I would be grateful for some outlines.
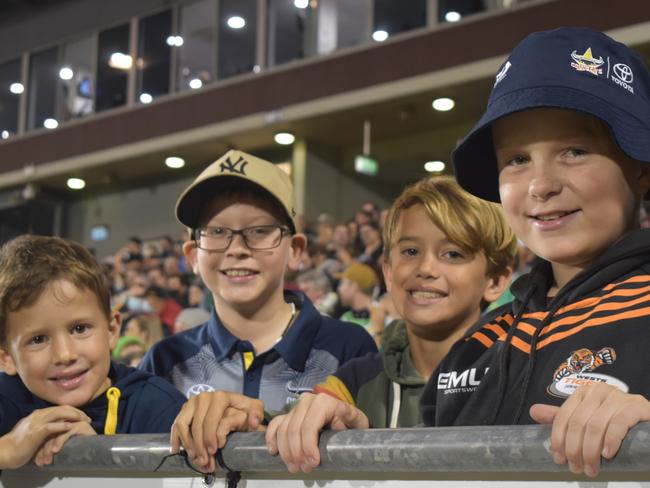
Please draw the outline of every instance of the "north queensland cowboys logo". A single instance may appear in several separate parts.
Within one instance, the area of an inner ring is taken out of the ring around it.
[[[190,397],[198,395],[205,392],[212,392],[216,390],[211,386],[206,384],[194,384],[188,389],[186,393],[186,397],[190,398]]]
[[[590,46],[583,54],[579,54],[575,49],[571,54],[572,59],[571,66],[578,71],[585,71],[597,76],[602,74],[602,66],[604,63],[602,56],[595,58],[592,53]]]
[[[605,347],[596,352],[586,348],[582,348],[572,352],[565,362],[561,363],[554,373],[552,384],[548,386],[548,391],[551,395],[564,398],[569,396],[577,389],[582,386],[590,385],[600,383],[608,384],[617,388],[624,392],[628,392],[629,388],[625,383],[611,376],[592,372],[601,366],[613,364],[616,360],[616,353],[614,349],[610,347]]]

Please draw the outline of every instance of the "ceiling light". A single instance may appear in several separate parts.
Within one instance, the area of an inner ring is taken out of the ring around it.
[[[73,71],[69,66],[65,66],[60,69],[59,73],[59,77],[63,80],[68,80],[72,79],[74,75]]]
[[[54,129],[58,127],[58,125],[59,125],[57,120],[53,118],[48,118],[44,120],[43,125],[45,128],[50,129]]]
[[[0,133],[0,137],[3,139],[8,139],[10,135],[9,131],[5,130],[4,130]]]
[[[460,13],[456,11],[450,11],[445,14],[445,20],[448,22],[457,22],[462,19],[460,18],[462,17]]]
[[[377,30],[373,32],[372,37],[376,42],[382,42],[386,40],[389,36],[388,32],[384,30]]]
[[[274,139],[277,144],[284,145],[289,145],[293,144],[295,140],[295,136],[293,134],[286,132],[282,132],[275,134],[275,135]]]
[[[152,102],[153,98],[149,93],[141,93],[139,97],[140,102],[144,104],[148,104]]]
[[[111,54],[108,64],[111,68],[126,70],[130,69],[133,63],[132,56],[124,54],[120,52],[115,52]]]
[[[182,37],[180,36],[175,36],[171,35],[167,37],[166,42],[169,46],[175,47],[179,47],[183,45],[184,41]]]
[[[239,29],[243,28],[246,24],[246,22],[244,18],[240,16],[233,16],[227,19],[227,24],[230,28],[235,29]]]
[[[435,161],[429,161],[424,164],[424,169],[428,172],[434,172],[438,173],[443,172],[446,166],[444,162],[442,161],[437,160]]]
[[[171,157],[166,157],[165,162],[166,166],[170,168],[177,169],[184,167],[186,161],[182,158],[174,156]]]
[[[24,87],[21,83],[15,82],[10,85],[10,92],[14,94],[20,94],[24,92]]]
[[[294,0],[294,5],[296,8],[303,9],[307,8],[309,4],[309,0]]]
[[[189,81],[189,87],[193,89],[198,89],[202,87],[203,86],[203,82],[198,78],[194,78]]]
[[[440,111],[448,111],[452,109],[455,105],[454,100],[450,98],[446,98],[437,98],[432,102],[432,106],[435,110]]]
[[[67,181],[67,186],[71,189],[75,190],[79,190],[83,189],[86,185],[86,183],[83,179],[79,178],[69,178]]]

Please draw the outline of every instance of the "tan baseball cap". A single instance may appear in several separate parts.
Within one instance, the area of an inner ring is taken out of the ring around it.
[[[344,278],[356,283],[357,283],[362,290],[368,290],[378,285],[378,277],[375,271],[371,266],[357,262],[353,262],[338,276],[342,279]]]
[[[198,227],[201,213],[208,199],[214,196],[220,189],[228,186],[229,179],[237,178],[249,181],[263,189],[279,202],[289,218],[293,232],[296,232],[296,215],[294,201],[293,185],[289,176],[275,164],[257,157],[238,150],[230,150],[200,173],[190,186],[184,190],[177,202],[175,211],[178,221],[189,228],[194,229]]]

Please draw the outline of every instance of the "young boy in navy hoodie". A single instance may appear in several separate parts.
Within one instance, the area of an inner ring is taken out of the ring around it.
[[[0,469],[18,468],[33,458],[38,465],[48,464],[70,437],[80,435],[169,432],[176,416],[185,400],[184,396],[165,381],[150,374],[112,362],[110,351],[115,345],[120,332],[120,315],[110,310],[110,297],[101,268],[87,250],[77,243],[54,237],[23,235],[4,245],[0,250],[0,367],[4,372],[0,374]]]

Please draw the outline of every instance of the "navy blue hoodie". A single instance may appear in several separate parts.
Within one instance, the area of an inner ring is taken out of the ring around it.
[[[112,363],[109,371],[112,387],[118,388],[121,394],[119,399],[116,434],[133,433],[162,433],[169,432],[172,424],[181,407],[186,400],[184,396],[166,381],[149,373],[116,363]],[[31,393],[25,386],[18,375],[8,375],[0,372],[0,435],[4,435],[10,431],[19,420],[31,414],[34,410],[54,406]],[[103,434],[108,410],[107,396],[103,394],[81,408],[92,420],[92,425],[97,434]]]

